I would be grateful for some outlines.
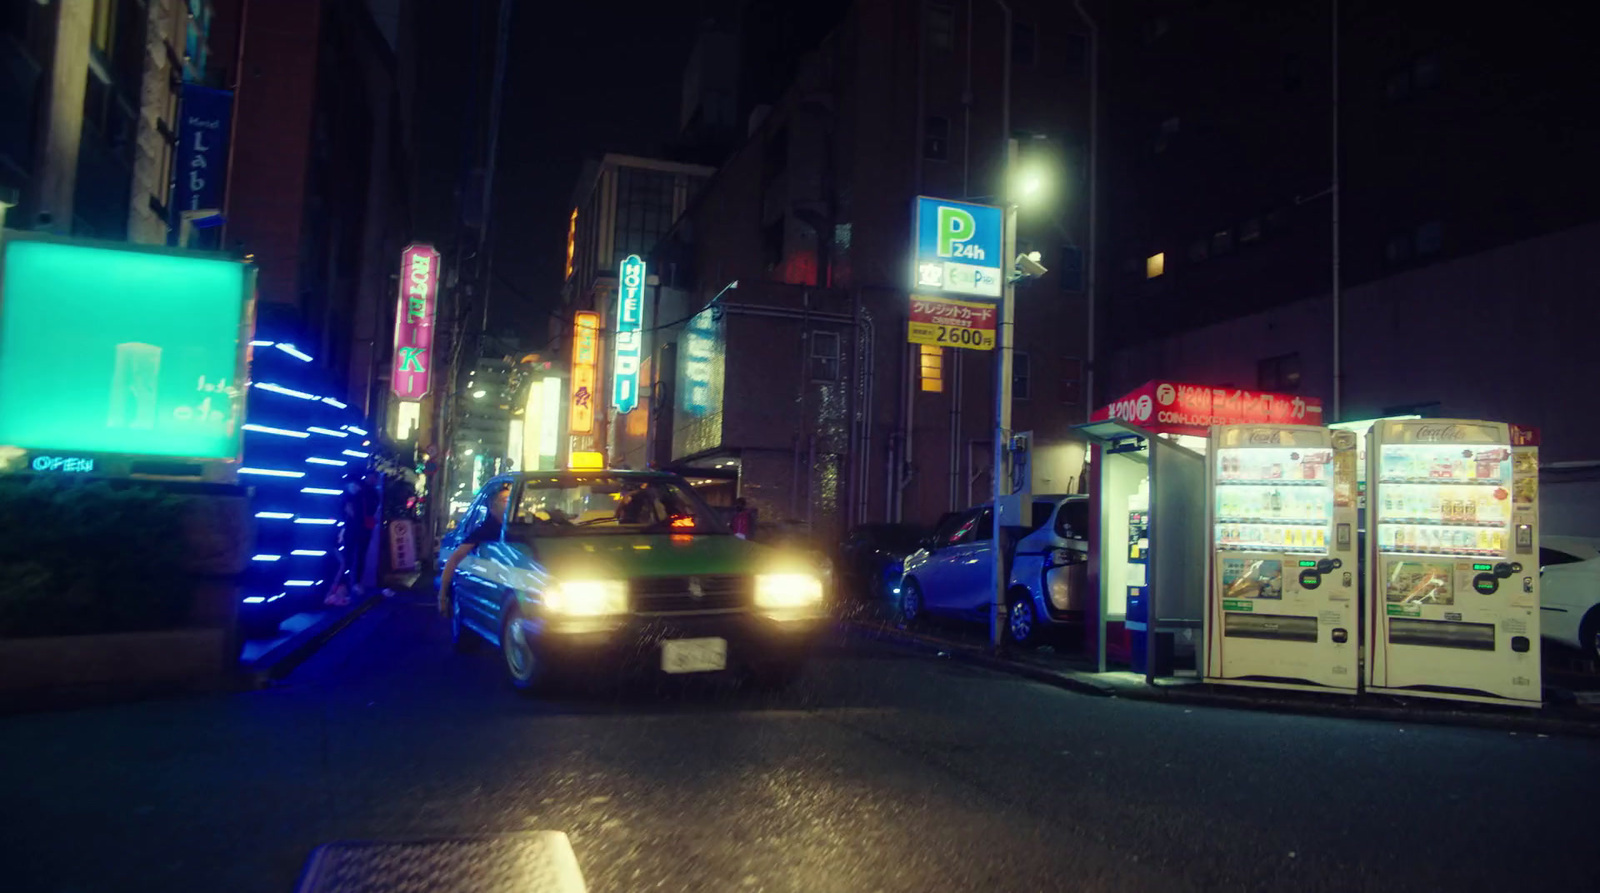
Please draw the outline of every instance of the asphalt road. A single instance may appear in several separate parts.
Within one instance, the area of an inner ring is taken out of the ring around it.
[[[1085,696],[888,648],[841,641],[828,646],[793,693],[766,697],[712,685],[604,687],[555,704],[521,699],[503,687],[493,655],[452,655],[441,624],[420,604],[386,603],[359,620],[274,691],[0,718],[0,885],[5,891],[289,891],[312,848],[327,841],[539,830],[567,831],[591,891],[728,891],[1361,890],[1595,889],[1594,805],[1600,802],[1600,748],[1592,741],[1168,706]]]

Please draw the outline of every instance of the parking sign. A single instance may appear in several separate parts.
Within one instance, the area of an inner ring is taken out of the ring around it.
[[[1002,292],[1002,240],[1003,216],[1000,207],[922,196],[915,199],[915,257],[911,291],[925,295],[946,295],[1000,299]]]

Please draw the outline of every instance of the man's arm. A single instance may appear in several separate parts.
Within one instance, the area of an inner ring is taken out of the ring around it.
[[[441,613],[445,616],[449,616],[450,608],[450,590],[454,574],[457,567],[473,550],[476,544],[469,539],[457,547],[447,560],[442,575],[438,596],[438,606]]]

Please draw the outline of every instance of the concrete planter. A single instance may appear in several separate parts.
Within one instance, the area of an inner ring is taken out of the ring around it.
[[[225,690],[239,682],[237,618],[239,595],[238,576],[248,562],[250,539],[249,502],[240,488],[208,486],[196,492],[185,513],[183,535],[187,546],[185,567],[191,608],[188,625],[177,629],[0,639],[0,706],[17,707],[49,706],[128,699],[164,693]]]
[[[0,700],[11,703],[30,703],[48,699],[52,703],[83,697],[95,699],[132,697],[178,691],[211,691],[223,688],[232,680],[235,656],[231,649],[232,635],[227,629],[203,628],[142,632],[0,640]]]

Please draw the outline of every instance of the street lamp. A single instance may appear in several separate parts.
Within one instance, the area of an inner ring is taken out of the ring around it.
[[[480,389],[473,392],[472,396],[476,399],[483,399],[486,395],[486,390]]]
[[[1007,140],[1006,173],[1007,194],[1003,204],[1002,259],[1005,264],[997,340],[996,422],[994,446],[991,555],[993,564],[991,620],[991,648],[1001,650],[1007,617],[1006,590],[1006,566],[1003,549],[1004,496],[1009,495],[1006,457],[1010,447],[1015,296],[1015,283],[1040,276],[1048,271],[1039,262],[1039,252],[1030,252],[1025,259],[1017,254],[1017,215],[1020,201],[1036,201],[1044,196],[1044,176],[1040,169],[1024,170],[1018,165],[1019,145],[1017,138]],[[1028,507],[1018,505],[1019,516]]]

